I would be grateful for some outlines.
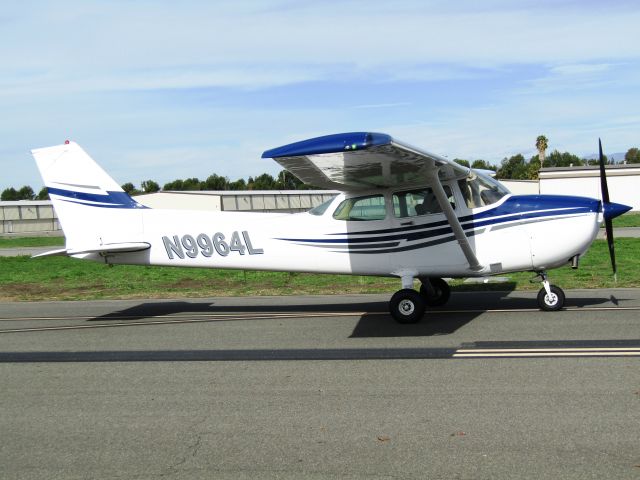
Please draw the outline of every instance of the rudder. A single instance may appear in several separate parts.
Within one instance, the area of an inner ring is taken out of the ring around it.
[[[79,249],[94,248],[105,243],[138,241],[142,235],[142,215],[140,210],[146,208],[131,197],[74,141],[60,145],[32,150],[32,154],[47,188],[59,221],[66,237],[68,249]]]

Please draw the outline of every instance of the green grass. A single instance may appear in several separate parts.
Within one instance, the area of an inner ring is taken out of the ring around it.
[[[373,293],[387,289],[391,292],[398,281],[393,279],[370,277],[357,277],[341,275],[294,274],[279,272],[268,272],[122,265],[111,267],[98,263],[77,260],[65,257],[49,257],[38,259],[23,257],[0,257],[0,300],[67,300],[121,298],[165,298],[221,296],[305,294]]]
[[[618,228],[631,227],[640,227],[640,212],[630,212],[613,219],[613,226]]]
[[[50,237],[4,237],[0,238],[0,248],[36,247],[57,246],[64,246],[65,238],[60,236]]]
[[[34,259],[24,257],[0,257],[0,301],[21,300],[79,300],[117,298],[166,298],[259,295],[391,293],[399,289],[399,279],[340,275],[300,274],[288,273],[136,266],[121,266],[109,267],[103,264],[62,257],[49,257]],[[618,271],[618,282],[614,283],[605,242],[597,239],[577,270],[564,267],[550,272],[551,281],[565,289],[578,288],[640,287],[640,239],[621,238],[616,240]],[[539,289],[541,285],[528,282],[535,275],[526,272],[506,275],[514,283],[506,286],[500,284],[470,285],[456,279],[452,284],[454,291],[515,288],[520,289]]]
[[[578,269],[574,270],[567,266],[549,271],[550,282],[564,289],[590,288],[612,288],[616,287],[623,288],[640,287],[640,238],[617,238],[615,242],[615,248],[617,268],[617,282],[614,281],[607,244],[605,240],[596,240],[585,256],[580,259],[580,265]],[[505,275],[515,282],[517,290],[540,289],[540,283],[530,283],[530,279],[535,275],[530,272],[520,272]],[[492,288],[499,288],[498,284]]]
[[[640,227],[640,212],[629,212],[624,214],[613,219],[613,224],[614,228]],[[601,226],[601,228],[604,228],[604,222]]]

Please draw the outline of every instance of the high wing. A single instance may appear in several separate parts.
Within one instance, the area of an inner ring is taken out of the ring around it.
[[[303,182],[317,187],[345,191],[363,190],[373,188],[432,184],[437,174],[440,179],[456,177],[464,177],[469,174],[469,169],[450,160],[397,141],[387,134],[364,132],[350,132],[313,138],[265,151],[261,158],[272,158]]]
[[[482,268],[448,199],[441,182],[446,179],[466,177],[471,170],[445,158],[418,149],[395,140],[388,134],[364,132],[351,132],[318,137],[294,143],[266,151],[262,154],[262,158],[272,158],[302,181],[317,187],[347,191],[354,191],[385,187],[431,186],[438,202],[450,225],[464,255],[472,270],[481,270]]]

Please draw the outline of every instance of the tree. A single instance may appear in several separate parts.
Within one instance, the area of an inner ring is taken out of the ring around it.
[[[529,161],[527,168],[527,179],[534,180],[538,180],[539,176],[539,171],[541,167],[541,163],[539,157],[540,156],[533,156]]]
[[[470,165],[469,161],[464,159],[460,159],[457,158],[453,160],[455,162],[466,167],[470,167]]]
[[[42,187],[42,189],[41,189],[36,197],[37,200],[49,200],[50,198],[49,196],[47,187]]]
[[[164,191],[180,191],[184,190],[183,185],[183,180],[179,179],[174,180],[174,181],[166,183],[163,188]]]
[[[184,191],[203,190],[204,182],[202,182],[197,178],[188,178],[184,180],[180,179],[177,179],[164,185],[163,190],[168,191]]]
[[[228,190],[229,186],[229,179],[226,177],[220,176],[214,173],[207,178],[204,183],[204,189],[209,190],[217,190],[221,191],[224,190]]]
[[[194,177],[192,178],[188,178],[183,181],[183,186],[182,190],[189,191],[202,190],[203,188],[203,182],[201,182],[198,178]]]
[[[25,185],[18,190],[12,187],[5,189],[0,196],[0,200],[5,201],[33,200],[36,198],[35,194],[33,190],[30,186]]]
[[[15,201],[19,200],[18,196],[18,192],[12,187],[5,189],[0,196],[0,200],[3,201]]]
[[[244,179],[240,179],[235,181],[228,184],[228,189],[231,190],[235,191],[242,190],[246,190],[247,188],[247,184]]]
[[[528,166],[522,154],[517,154],[508,159],[504,158],[497,172],[496,177],[500,179],[528,179]]]
[[[248,188],[250,190],[274,190],[278,188],[276,180],[270,174],[264,173],[259,176],[254,178],[252,183],[249,183]]]
[[[302,182],[293,174],[286,170],[279,171],[277,182],[277,188],[283,190],[292,190],[307,189],[306,185]]]
[[[561,153],[557,150],[554,150],[548,157],[543,164],[544,167],[561,167],[578,166],[582,166],[584,162],[580,158],[573,154],[566,152]]]
[[[490,170],[496,171],[497,167],[481,159],[477,159],[471,164],[471,168],[477,169]]]
[[[599,164],[599,157],[588,159],[583,159],[582,161],[584,165],[594,166],[598,166]],[[615,163],[613,161],[613,159],[610,163],[606,154],[603,154],[603,158],[605,166],[606,165]]]
[[[18,194],[19,200],[34,200],[35,196],[33,189],[29,186],[26,185],[24,186],[18,190]]]
[[[141,183],[141,187],[144,193],[154,193],[159,191],[160,187],[158,183],[152,180],[146,180]]]
[[[134,185],[130,182],[124,183],[126,184],[121,185],[122,190],[126,193],[128,194],[132,194],[136,189]]]
[[[539,161],[542,166],[543,164],[544,166],[546,149],[548,148],[548,139],[543,135],[539,135],[536,140],[536,149],[537,149],[539,153],[538,154]]]
[[[640,151],[637,147],[633,147],[629,149],[625,155],[625,159],[626,163],[640,163]]]

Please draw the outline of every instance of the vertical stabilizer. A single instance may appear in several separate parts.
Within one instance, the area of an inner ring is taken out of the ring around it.
[[[107,243],[140,241],[142,234],[142,209],[146,208],[131,198],[77,143],[69,142],[62,145],[31,150],[48,191],[67,241],[67,249],[90,249]]]

